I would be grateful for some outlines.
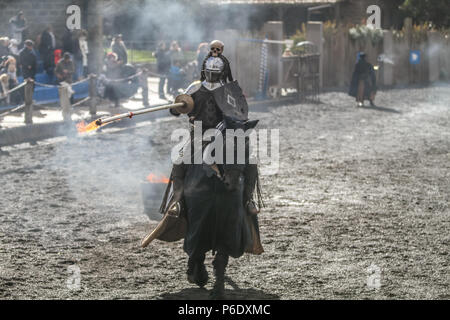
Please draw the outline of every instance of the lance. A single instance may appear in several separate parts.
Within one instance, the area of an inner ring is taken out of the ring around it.
[[[105,118],[96,119],[95,124],[99,126],[118,120],[125,118],[131,118],[134,116],[166,109],[175,109],[177,112],[185,114],[191,112],[194,107],[194,102],[191,96],[187,94],[182,94],[177,96],[174,103],[170,104],[133,111],[128,112]]]

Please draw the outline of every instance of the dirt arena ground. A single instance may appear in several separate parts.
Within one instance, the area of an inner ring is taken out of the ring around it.
[[[450,86],[444,85],[432,88],[404,89],[379,92],[377,99],[378,108],[355,108],[353,100],[344,93],[326,93],[321,96],[321,104],[305,104],[253,110],[250,117],[260,119],[259,128],[280,129],[280,164],[278,173],[262,175],[262,183],[267,206],[260,215],[262,240],[265,251],[261,256],[245,256],[230,261],[226,286],[228,298],[236,299],[450,299]],[[140,248],[140,240],[155,223],[143,214],[140,186],[149,172],[169,172],[170,135],[173,129],[186,125],[187,120],[166,117],[146,126],[114,132],[104,131],[87,137],[51,140],[34,146],[24,145],[2,149],[10,154],[0,155],[0,299],[207,299],[212,280],[204,291],[188,283],[185,276],[187,259],[182,249],[182,242],[171,243],[155,242],[145,249]],[[207,268],[212,276],[211,256],[207,257]],[[78,269],[80,277],[79,287],[74,286]]]

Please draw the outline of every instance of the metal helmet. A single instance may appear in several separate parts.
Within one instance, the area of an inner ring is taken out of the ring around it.
[[[207,59],[205,63],[205,67],[203,71],[206,79],[202,83],[208,90],[213,90],[223,85],[223,78],[225,65],[222,59],[218,57],[211,56]]]

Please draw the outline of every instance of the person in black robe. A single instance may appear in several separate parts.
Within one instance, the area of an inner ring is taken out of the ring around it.
[[[160,99],[166,99],[165,97],[164,88],[171,64],[170,53],[167,47],[167,44],[163,41],[159,43],[158,48],[154,55],[157,60],[157,71],[160,76],[159,82],[159,86],[158,91]]]
[[[56,44],[55,41],[55,37],[51,26],[49,26],[41,33],[41,42],[40,40],[39,50],[43,64],[44,69],[48,75],[51,79],[53,78],[55,66],[54,57],[54,52]]]
[[[24,79],[30,78],[35,79],[35,77],[37,69],[37,58],[34,52],[33,48],[34,44],[32,40],[26,40],[25,43],[25,47],[20,51],[19,56],[19,60],[21,67],[22,71],[22,75]]]
[[[114,38],[111,45],[111,50],[116,54],[118,59],[117,59],[119,64],[126,65],[128,62],[128,58],[127,49],[123,41],[122,40],[122,36],[123,35],[119,34],[114,37]]]
[[[366,61],[366,54],[362,52],[359,55],[359,60],[356,64],[354,70],[349,91],[349,95],[355,97],[357,102],[357,107],[362,107],[364,104],[364,100],[369,100],[371,106],[375,106],[374,101],[375,95],[377,90],[376,83],[376,78],[375,71],[373,65]]]
[[[72,57],[73,55],[74,50],[73,45],[74,47],[73,35],[72,30],[71,30],[66,27],[64,33],[62,37],[62,51],[64,52],[68,52]]]

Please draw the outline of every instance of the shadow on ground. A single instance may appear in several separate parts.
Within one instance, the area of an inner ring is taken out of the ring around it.
[[[239,288],[234,281],[227,277],[226,278],[226,283],[230,285],[233,289],[225,289],[225,298],[228,300],[278,300],[281,298],[277,295],[267,293],[261,290],[257,290],[252,288],[244,289]],[[167,293],[160,296],[159,295],[159,299],[170,300],[209,300],[210,290],[203,288],[186,288],[177,292],[171,293]]]
[[[394,113],[401,114],[401,112],[394,109],[380,106],[364,106],[363,109],[367,109],[379,111]]]

